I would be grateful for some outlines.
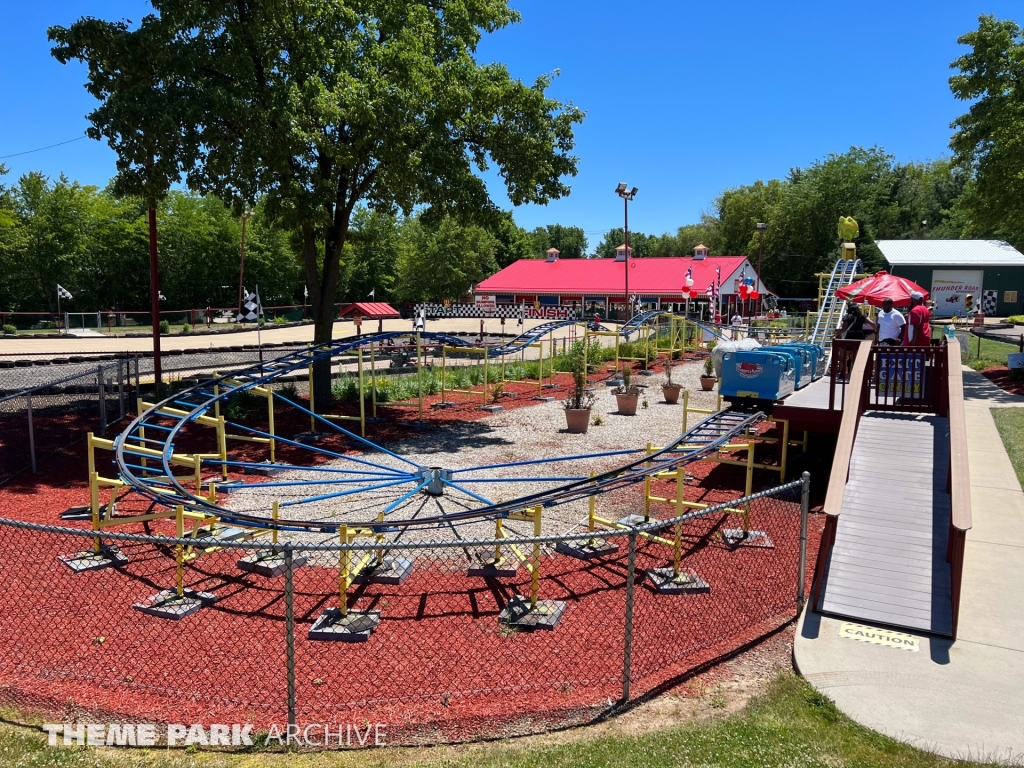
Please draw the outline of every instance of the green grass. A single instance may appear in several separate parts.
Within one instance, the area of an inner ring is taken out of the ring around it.
[[[990,367],[1007,365],[1007,354],[1018,351],[1018,345],[971,336],[965,356],[965,363],[975,370],[983,370]]]
[[[684,724],[641,735],[605,735],[593,738],[585,728],[566,735],[461,747],[292,754],[265,752],[238,754],[152,750],[130,750],[45,747],[42,735],[34,730],[0,725],[0,760],[4,765],[115,768],[131,765],[171,768],[182,766],[225,766],[229,768],[325,767],[428,766],[455,768],[543,768],[634,766],[653,768],[681,766],[761,767],[766,766],[854,766],[861,768],[917,768],[977,764],[946,760],[878,735],[850,721],[828,700],[790,672],[776,678],[765,693],[736,715]]]
[[[995,423],[1019,481],[1024,487],[1024,408],[991,408]]]

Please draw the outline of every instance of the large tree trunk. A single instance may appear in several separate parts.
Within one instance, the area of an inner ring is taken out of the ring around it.
[[[307,282],[310,291],[311,311],[314,322],[314,344],[328,343],[332,340],[335,315],[334,299],[336,294],[341,248],[337,238],[328,237],[325,249],[322,271],[318,269],[316,237],[312,227],[303,227],[303,258]],[[333,403],[330,359],[313,364],[313,408],[317,414],[331,413]]]

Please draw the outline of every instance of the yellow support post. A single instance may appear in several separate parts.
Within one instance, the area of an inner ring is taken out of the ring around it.
[[[442,364],[441,387],[441,402],[446,403],[446,354],[447,346],[442,344]]]
[[[541,546],[539,542],[534,542],[533,552],[531,598],[531,611],[537,608],[539,592],[540,568]],[[542,513],[542,506],[539,505],[534,508],[534,537],[540,537],[542,529],[541,517]]]
[[[486,346],[486,341],[482,351],[483,377],[483,404],[485,407],[488,403],[488,358]]]
[[[372,415],[375,419],[377,415],[376,381],[375,350],[375,341],[371,341],[370,348],[371,376]]]
[[[502,563],[502,556],[500,540],[504,538],[502,517],[498,517],[496,520],[495,535],[496,544],[495,545],[494,557],[492,565],[496,568]]]
[[[272,503],[272,520],[274,524],[274,527],[272,531],[272,544],[278,544],[278,531],[277,524],[279,517],[279,501],[275,499]]]
[[[683,395],[682,424],[681,434],[685,434],[687,430],[688,416],[688,408],[689,390],[684,388]]]
[[[363,365],[362,348],[357,349],[357,362],[360,408],[360,420],[361,436],[366,437],[365,406],[365,394],[364,390],[365,384],[363,370]]]
[[[211,504],[215,504],[217,500],[216,489],[216,483],[211,480],[208,484],[208,490],[207,499]]]
[[[267,395],[268,413],[268,431],[270,435],[269,446],[269,455],[271,463],[275,463],[276,459],[275,449],[276,449],[274,414],[274,397],[273,390],[268,389]]]
[[[648,522],[650,519],[651,483],[651,479],[649,475],[646,475],[644,481],[645,494],[644,513],[644,522]],[[652,443],[648,442],[646,446],[646,454],[649,458],[653,451]],[[650,466],[650,462],[648,462],[648,466]]]
[[[418,419],[421,423],[423,419],[423,398],[422,385],[421,342],[421,334],[417,331],[416,338],[417,361],[418,395]]]
[[[217,419],[218,421],[217,431],[218,435],[219,451],[221,462],[221,471],[222,479],[226,481],[228,479],[227,456],[227,446],[226,423],[224,415],[218,415]]]
[[[184,555],[183,544],[176,544],[176,591],[179,598],[183,596],[183,577]],[[176,507],[176,536],[180,541],[184,536],[184,508],[181,504]]]
[[[201,466],[202,457],[198,454],[193,454],[193,458],[195,487],[195,496],[201,496],[201,485],[202,481]]]
[[[141,396],[137,398],[137,413],[141,414],[145,411],[144,404],[142,397]],[[146,435],[144,426],[140,425],[139,428],[139,438],[144,443]],[[146,458],[142,458],[141,465],[144,468],[148,466]]]
[[[376,550],[375,554],[376,556],[375,567],[379,567],[383,565],[384,559],[384,552],[383,545],[385,537],[383,527],[385,520],[384,512],[382,510],[378,512],[378,521],[382,526],[376,535],[376,540],[379,546]]]
[[[782,453],[780,461],[780,483],[785,482],[786,471],[787,467],[789,440],[789,420],[783,420],[782,449]]]
[[[351,553],[346,549],[339,551],[339,596],[340,600],[339,607],[341,617],[347,616],[348,609],[347,602],[348,574],[349,575]],[[346,545],[349,543],[347,525],[343,524],[339,530],[339,539],[341,544]]]
[[[673,573],[676,578],[680,575],[681,555],[681,544],[682,522],[678,520],[675,525],[675,531],[673,551]],[[677,518],[682,516],[685,490],[685,471],[681,466],[677,471],[676,482],[677,480],[675,515]]]

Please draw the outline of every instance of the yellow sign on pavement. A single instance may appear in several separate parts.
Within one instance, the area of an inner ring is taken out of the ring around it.
[[[918,638],[909,634],[886,629],[872,627],[849,622],[842,622],[839,631],[840,637],[918,653],[920,649]]]

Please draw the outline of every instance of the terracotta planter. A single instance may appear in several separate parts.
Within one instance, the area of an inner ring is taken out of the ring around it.
[[[712,391],[715,384],[716,378],[714,377],[701,376],[700,379],[701,386],[703,391]]]
[[[677,403],[681,389],[681,387],[676,385],[666,386],[668,385],[662,387],[663,391],[663,395],[666,403],[673,404]]]
[[[568,432],[573,433],[587,433],[590,422],[591,409],[587,409],[565,409],[567,428]]]
[[[618,413],[622,415],[632,416],[636,414],[639,395],[616,394]]]

